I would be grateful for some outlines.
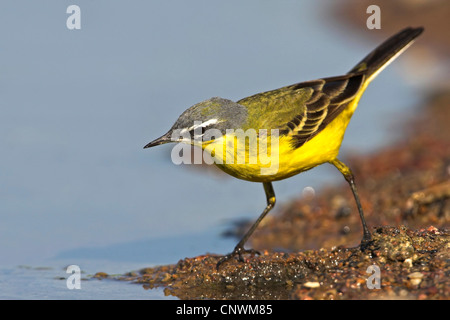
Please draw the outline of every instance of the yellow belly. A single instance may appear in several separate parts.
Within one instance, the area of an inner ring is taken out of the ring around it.
[[[278,139],[278,143],[274,143],[258,138],[258,147],[249,148],[239,147],[230,148],[230,143],[235,137],[227,135],[209,144],[203,146],[212,156],[216,165],[225,172],[237,178],[250,181],[259,182],[267,182],[285,179],[329,161],[336,159],[348,124],[367,83],[360,92],[360,93],[347,107],[343,112],[332,121],[329,125],[313,138],[297,149],[293,149],[292,137],[288,136],[283,136]],[[261,143],[268,146],[267,154],[262,159],[258,149]],[[242,161],[243,152],[245,155],[245,161]],[[223,150],[218,154],[217,150]],[[241,159],[240,164],[238,159]]]

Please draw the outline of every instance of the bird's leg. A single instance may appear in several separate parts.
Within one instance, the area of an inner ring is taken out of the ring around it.
[[[356,187],[353,174],[349,167],[348,167],[343,163],[337,159],[329,162],[332,164],[341,172],[346,180],[349,184],[354,196],[359,213],[362,224],[363,230],[363,237],[360,245],[364,248],[372,239],[372,237],[365,220],[362,207],[360,201]]]
[[[220,265],[234,257],[238,257],[239,261],[244,262],[243,254],[260,254],[259,252],[253,249],[245,249],[244,246],[247,241],[259,224],[267,214],[274,206],[276,201],[274,190],[271,182],[264,182],[263,184],[267,200],[267,206],[255,222],[239,242],[234,249],[232,253],[226,255],[217,263],[216,268],[219,269]]]

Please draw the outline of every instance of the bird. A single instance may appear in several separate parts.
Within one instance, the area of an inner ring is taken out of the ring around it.
[[[235,258],[244,263],[245,254],[256,255],[260,253],[253,249],[245,249],[245,244],[259,224],[275,205],[276,199],[272,182],[288,178],[325,163],[330,163],[339,170],[349,185],[352,192],[361,221],[363,234],[360,246],[363,250],[373,239],[365,219],[363,210],[351,169],[338,158],[339,152],[347,126],[358,105],[360,99],[370,82],[388,65],[409,47],[424,30],[423,27],[407,27],[385,40],[344,75],[323,78],[298,83],[246,97],[237,101],[216,97],[211,98],[194,105],[182,113],[167,133],[145,145],[144,149],[172,142],[186,146],[197,146],[210,155],[215,165],[226,173],[238,179],[262,183],[266,197],[266,207],[237,244],[232,252],[222,257],[217,264],[217,268],[228,260]]]

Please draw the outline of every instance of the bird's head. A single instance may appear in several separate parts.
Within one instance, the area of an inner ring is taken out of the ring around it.
[[[247,118],[247,108],[230,100],[214,97],[194,105],[182,113],[169,131],[165,134],[147,144],[144,148],[147,148],[171,142],[181,142],[193,145],[199,142],[206,142],[217,138],[221,135],[225,135],[227,129],[234,129],[241,128]]]

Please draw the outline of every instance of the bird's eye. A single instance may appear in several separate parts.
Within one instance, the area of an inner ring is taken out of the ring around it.
[[[193,129],[189,131],[190,136],[193,138],[194,138],[194,129]]]
[[[202,126],[203,127],[198,127],[194,129],[191,129],[189,132],[189,133],[191,136],[193,138],[197,136],[203,136],[205,134],[206,130],[206,128]]]

